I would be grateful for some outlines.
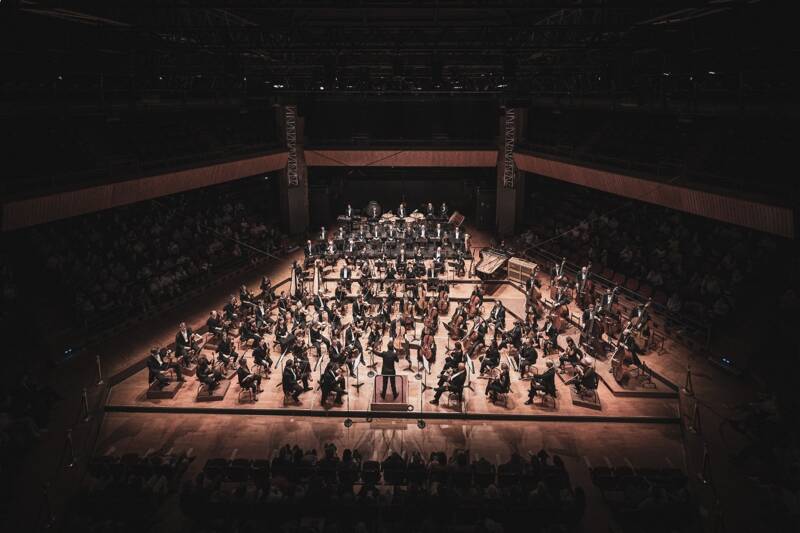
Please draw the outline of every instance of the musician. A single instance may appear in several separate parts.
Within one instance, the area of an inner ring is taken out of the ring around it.
[[[235,363],[238,357],[238,353],[234,350],[232,341],[226,332],[222,332],[222,337],[217,347],[217,359],[222,365],[226,367],[230,364]]]
[[[463,239],[464,241],[464,246],[463,248],[465,253],[470,253],[470,236],[468,233],[464,233]]]
[[[481,362],[480,372],[481,376],[491,369],[496,368],[499,364],[501,355],[496,341],[492,340],[491,344],[486,351]]]
[[[448,217],[448,208],[447,203],[443,202],[440,207],[439,214],[440,218],[445,219],[449,218]]]
[[[467,354],[470,358],[475,352],[477,348],[481,346],[485,346],[485,337],[488,327],[486,321],[481,318],[480,316],[476,316],[470,336],[474,331],[477,335],[476,340],[470,348]]]
[[[326,315],[330,312],[327,303],[323,296],[323,289],[319,288],[316,295],[314,296],[313,303],[315,309],[318,313],[322,314],[324,311]]]
[[[456,274],[462,277],[466,274],[465,263],[463,251],[459,250],[456,258],[455,265]]]
[[[583,394],[597,389],[599,378],[593,365],[582,365],[577,367],[576,369],[575,375],[569,380],[564,383],[568,385],[574,385],[579,394]]]
[[[540,346],[544,349],[550,347],[554,349],[558,349],[558,339],[559,333],[554,321],[552,315],[548,315],[542,328],[539,334]]]
[[[565,270],[565,266],[566,258],[562,256],[562,261],[559,263],[555,263],[551,271],[551,276],[554,284],[561,284],[565,280],[564,276]]]
[[[526,406],[532,404],[537,391],[541,391],[554,397],[556,396],[555,379],[555,368],[552,360],[547,360],[546,363],[547,368],[545,372],[532,378],[528,398],[525,402]]]
[[[352,271],[346,262],[340,271],[340,283],[344,285],[344,286],[348,292],[351,290],[351,286],[353,275]]]
[[[427,280],[426,285],[428,291],[435,291],[437,287],[437,270],[434,263],[430,263],[432,264],[426,269],[426,274]]]
[[[204,357],[200,357],[198,363],[196,374],[198,381],[206,385],[208,391],[211,392],[217,387],[222,378],[222,374],[219,372],[214,370],[207,359]]]
[[[252,353],[255,364],[264,368],[267,373],[270,373],[273,362],[270,356],[270,351],[266,339],[262,338]]]
[[[274,299],[274,290],[272,286],[271,279],[267,276],[263,276],[261,281],[260,288],[262,296],[266,300],[269,305]]]
[[[330,360],[336,362],[343,363],[345,359],[341,342],[337,339],[334,339],[331,344],[328,350]]]
[[[581,324],[582,336],[585,338],[594,337],[594,332],[595,322],[597,318],[594,304],[590,303],[585,311],[581,314]]]
[[[454,234],[454,241],[456,242],[460,240],[461,238],[461,234],[460,227],[458,226],[456,226]]]
[[[239,363],[239,367],[237,369],[237,377],[239,384],[242,389],[248,389],[252,392],[254,400],[257,400],[257,394],[264,391],[261,388],[261,383],[262,377],[258,374],[252,373],[247,363],[246,358],[242,357]]]
[[[260,341],[262,337],[261,335],[257,333],[256,325],[254,317],[250,317],[242,324],[240,332],[240,343],[246,343],[249,339],[253,339],[255,343],[256,342]]]
[[[426,217],[431,218],[435,217],[435,210],[433,205],[432,202],[428,202],[426,208]]]
[[[485,390],[485,395],[489,396],[489,401],[493,403],[497,400],[499,394],[504,394],[509,392],[510,388],[510,378],[509,367],[507,363],[503,363],[500,367],[500,375],[498,378],[490,379]]]
[[[326,235],[327,235],[325,226],[322,226],[320,232],[320,237],[319,241],[324,243],[326,239]]]
[[[236,319],[238,315],[237,312],[237,304],[235,296],[231,296],[229,301],[223,308],[225,320],[230,322]]]
[[[185,380],[182,375],[181,367],[178,363],[165,361],[166,357],[170,352],[164,348],[160,349],[155,347],[151,349],[150,354],[147,360],[148,376],[149,383],[157,382],[157,387],[162,388],[170,383],[170,379],[165,375],[168,370],[172,370],[175,372],[176,380],[183,383]]]
[[[347,204],[346,211],[346,215],[348,218],[352,218],[353,214],[353,210],[350,204]]]
[[[330,353],[331,341],[322,334],[322,325],[315,320],[311,323],[309,332],[311,345],[316,349],[316,353],[321,357],[321,345],[324,344],[329,354]]]
[[[357,327],[355,327],[353,323],[349,323],[345,329],[343,335],[345,347],[350,348],[354,348],[360,353],[364,350],[360,342],[361,331],[359,331]]]
[[[175,337],[175,348],[177,357],[181,360],[181,363],[186,367],[189,363],[189,359],[194,351],[195,354],[199,350],[199,346],[197,342],[197,338],[193,332],[192,329],[187,327],[185,322],[181,322],[179,325],[179,329]]]
[[[334,404],[338,405],[342,405],[342,396],[348,394],[345,390],[345,379],[340,373],[340,365],[334,362],[329,362],[320,379],[321,403],[324,407],[331,392],[336,392]]]
[[[565,363],[569,362],[573,367],[577,367],[583,356],[582,352],[575,343],[572,337],[567,337],[567,349],[559,357],[559,373],[564,373],[565,369],[564,370]]]
[[[419,234],[419,238],[422,240],[427,240],[427,234],[426,236],[427,228],[427,224],[425,223],[421,223],[423,224],[420,224]]]
[[[336,258],[336,249],[335,244],[333,240],[329,240],[327,246],[327,253],[330,257],[331,258],[335,260]]]
[[[444,273],[445,269],[445,262],[444,264],[445,259],[441,246],[438,246],[434,254],[433,259],[433,264],[434,268],[437,273]]]
[[[301,382],[302,382],[304,391],[310,391],[309,381],[310,371],[311,371],[310,362],[307,355],[307,348],[304,341],[304,336],[301,331],[297,336],[295,343],[292,349],[292,353],[295,363],[295,370]]]
[[[360,294],[354,302],[353,301],[352,308],[353,322],[357,323],[361,323],[364,319],[367,309],[367,305],[365,304],[363,295]]]
[[[406,213],[406,206],[405,202],[401,202],[398,208],[398,217],[402,219],[402,218],[406,218],[407,214]]]
[[[459,365],[465,361],[461,343],[460,342],[456,342],[453,349],[445,359],[444,363],[444,367],[442,373],[448,369],[456,369]]]
[[[649,309],[652,301],[653,300],[649,299],[646,303],[638,305],[634,310],[631,317],[631,321],[635,324],[634,329],[637,331],[641,332],[645,335],[649,335],[649,323],[651,318]]]
[[[629,320],[620,336],[618,345],[628,349],[631,354],[633,364],[638,367],[641,367],[642,363],[639,357],[643,352],[639,347],[633,335],[633,326]]]
[[[522,321],[516,320],[513,328],[509,332],[505,332],[499,345],[499,349],[502,349],[507,346],[510,345],[514,347],[518,350],[520,349],[522,342]]]
[[[267,327],[272,324],[272,320],[269,317],[269,309],[265,305],[263,299],[259,299],[258,303],[255,308],[255,313],[256,327],[260,330]]]
[[[440,240],[444,237],[443,232],[441,227],[441,223],[437,223],[436,226],[436,230],[433,236],[433,238],[437,240]]]
[[[489,318],[489,322],[494,324],[496,330],[501,330],[501,331],[505,329],[506,311],[502,301],[498,299],[495,303],[490,313]]]
[[[248,304],[250,305],[254,305],[255,295],[250,292],[245,285],[241,285],[239,292],[239,297],[240,305]]]
[[[285,291],[281,291],[279,296],[278,301],[277,307],[281,313],[288,313],[291,306]]]
[[[392,391],[394,399],[397,399],[398,395],[396,384],[396,372],[395,365],[399,360],[392,341],[387,344],[387,350],[376,354],[377,355],[382,358],[382,366],[381,373],[383,377],[382,389],[380,394],[381,398],[385,400],[387,388],[387,384],[391,384]]]
[[[346,249],[348,255],[351,256],[354,254],[355,250],[355,245],[353,237],[351,236],[348,241],[347,247],[347,251]]]
[[[299,384],[297,371],[293,359],[288,359],[285,364],[282,377],[282,387],[285,395],[291,397],[295,403],[300,403],[299,398],[301,393],[305,392],[305,389]]]
[[[538,359],[538,353],[534,345],[530,340],[526,340],[523,344],[520,353],[520,375],[524,376],[531,367],[535,366]]]
[[[303,250],[304,251],[305,263],[307,265],[309,264],[311,259],[313,259],[314,255],[314,247],[312,244],[311,240],[307,240],[307,242]]]
[[[451,322],[447,324],[447,328],[451,333],[452,336],[459,338],[463,338],[466,334],[466,325],[467,311],[465,303],[466,302],[460,301],[452,317]],[[461,319],[457,331],[452,331],[452,328],[457,321],[457,317]]]
[[[459,396],[459,398],[463,397],[463,391],[466,381],[466,367],[464,363],[459,363],[455,372],[451,375],[446,383],[435,388],[435,393],[434,398],[429,402],[434,405],[438,405],[441,396],[445,391],[449,391]]]
[[[617,296],[616,294],[620,287],[615,287],[612,291],[611,287],[607,289],[600,302],[600,309],[597,311],[602,314],[611,316],[615,315],[613,306],[617,303]]]
[[[338,306],[344,305],[347,294],[347,291],[346,291],[342,281],[340,280],[337,284],[334,294],[334,298]]]

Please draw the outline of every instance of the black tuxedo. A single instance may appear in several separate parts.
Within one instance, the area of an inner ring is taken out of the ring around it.
[[[296,401],[298,400],[299,396],[303,391],[303,387],[298,383],[297,372],[295,368],[286,366],[284,369],[282,376],[282,387],[285,395],[290,395]]]
[[[324,405],[330,393],[335,391],[336,395],[334,402],[338,404],[342,402],[342,395],[347,393],[344,389],[344,378],[338,376],[333,368],[328,368],[323,374],[320,379],[320,388],[322,397],[321,401]]]
[[[555,367],[550,367],[545,372],[531,380],[531,384],[529,392],[529,400],[532,400],[537,390],[540,390],[547,394],[554,396],[556,395],[555,380],[555,374],[556,372]]]
[[[435,390],[436,392],[433,401],[437,403],[443,392],[448,391],[452,392],[460,396],[463,394],[463,389],[466,382],[466,372],[464,369],[463,371],[457,372],[451,376],[447,383],[437,387]]]
[[[238,356],[237,352],[233,348],[233,342],[229,339],[220,341],[217,347],[217,353],[219,361],[226,365],[230,362],[236,362]]]
[[[185,337],[180,330],[176,333],[175,340],[175,350],[177,355],[182,358],[186,356],[189,350],[198,346],[193,340],[193,333],[192,329],[187,327]]]
[[[250,372],[250,371],[243,366],[240,366],[237,370],[237,377],[240,387],[244,389],[250,389],[255,395],[260,390],[261,376]]]
[[[383,380],[381,397],[385,398],[388,383],[391,384],[392,392],[395,399],[398,395],[396,384],[396,374],[395,365],[399,360],[396,352],[392,349],[378,354],[382,359],[382,363],[381,374],[383,374]]]
[[[259,365],[267,367],[271,367],[273,362],[269,354],[269,350],[263,346],[259,345],[254,350],[252,355],[255,363]]]
[[[149,383],[156,381],[162,387],[169,383],[171,381],[162,373],[169,369],[173,369],[175,371],[177,379],[182,381],[183,380],[180,366],[175,363],[165,363],[156,354],[152,354],[147,358],[148,378]]]
[[[487,385],[485,392],[485,394],[489,394],[494,397],[496,394],[509,392],[510,388],[510,374],[506,371],[502,371],[498,379],[490,381]]]

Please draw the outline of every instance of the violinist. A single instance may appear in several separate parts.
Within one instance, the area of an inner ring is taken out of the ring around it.
[[[482,359],[480,369],[480,374],[482,375],[498,366],[500,362],[500,352],[496,341],[492,340],[491,344],[487,349]]]
[[[222,365],[226,367],[230,364],[235,363],[238,357],[238,353],[234,350],[232,341],[226,332],[223,332],[221,339],[217,347],[217,359]]]
[[[200,357],[199,359],[196,373],[198,381],[205,385],[208,391],[211,392],[217,387],[223,376],[220,372],[214,370],[208,360],[204,357]]]
[[[548,315],[542,328],[539,334],[540,347],[543,349],[558,349],[558,339],[559,333],[556,327],[552,315]]]
[[[300,403],[299,398],[300,394],[304,392],[305,388],[300,385],[298,381],[298,372],[292,359],[288,359],[285,364],[282,377],[282,387],[285,395],[290,396],[295,403]]]
[[[347,292],[342,281],[338,282],[338,283],[334,293],[334,298],[337,304],[340,306],[344,305],[347,294]]]
[[[346,326],[344,333],[344,344],[346,348],[351,349],[356,349],[360,354],[363,350],[360,340],[361,331],[351,323]]]
[[[534,367],[538,359],[538,354],[534,345],[530,340],[526,340],[523,344],[520,353],[520,376],[524,377],[531,367]]]
[[[454,369],[461,363],[465,361],[461,343],[460,342],[456,342],[453,349],[447,356],[445,359],[444,365],[442,373],[449,369]]]
[[[353,322],[360,324],[364,320],[366,313],[366,306],[363,295],[359,295],[357,299],[353,302],[352,307]]]
[[[485,390],[485,395],[489,396],[489,401],[493,403],[498,399],[498,394],[505,394],[509,392],[510,388],[510,378],[509,367],[507,363],[503,363],[500,367],[500,375],[496,378],[490,379]]]
[[[440,397],[446,390],[458,395],[460,399],[463,395],[463,391],[466,381],[466,367],[464,363],[460,363],[456,369],[456,371],[449,376],[446,383],[436,387],[434,398],[429,402],[434,405],[438,405]]]
[[[270,353],[266,339],[262,338],[252,353],[255,364],[262,367],[269,374],[271,370],[273,362],[269,354]]]
[[[343,405],[342,396],[348,394],[345,390],[345,379],[342,374],[342,370],[340,365],[334,362],[329,362],[320,379],[321,403],[324,408],[331,392],[335,393],[334,405]]]
[[[346,262],[340,271],[340,284],[342,284],[348,292],[351,290],[351,287],[353,275],[352,271]]]
[[[179,359],[182,365],[188,366],[190,360],[199,350],[199,345],[198,343],[199,335],[194,334],[191,328],[187,327],[185,322],[181,322],[179,325],[179,329],[175,337],[175,347],[176,355]]]
[[[266,330],[270,327],[273,322],[269,316],[269,308],[265,304],[264,299],[259,299],[257,304],[255,308],[255,313],[256,325],[257,329],[262,330]]]
[[[434,254],[433,259],[433,266],[436,273],[444,274],[445,269],[444,256],[442,252],[441,246],[438,246]]]
[[[249,389],[253,395],[254,401],[257,401],[257,394],[264,391],[261,388],[261,375],[251,372],[245,357],[242,357],[239,362],[239,365],[237,369],[237,379],[242,389]]]
[[[504,332],[502,339],[499,345],[499,350],[509,345],[519,350],[522,343],[522,323],[518,320],[514,322],[514,327],[508,332]]]
[[[151,349],[150,354],[147,360],[148,376],[149,383],[157,382],[157,386],[162,388],[170,383],[170,379],[165,375],[170,370],[174,371],[177,381],[181,382],[185,381],[182,374],[181,366],[174,362],[167,362],[166,358],[169,352],[165,348],[159,349],[155,347]]]
[[[257,332],[256,321],[254,317],[250,317],[242,323],[240,331],[240,337],[239,339],[240,343],[246,343],[248,340],[253,339],[255,343],[259,342],[261,340],[262,336]]]
[[[552,360],[547,360],[546,363],[547,368],[545,372],[540,375],[533,377],[529,391],[528,398],[525,402],[526,405],[530,405],[533,403],[533,399],[537,391],[541,391],[545,394],[549,394],[555,397],[556,392],[555,383],[555,368]]]
[[[284,313],[288,312],[291,304],[285,292],[286,291],[281,291],[278,300],[278,305],[279,312]]]
[[[235,296],[231,296],[229,302],[223,307],[224,315],[224,319],[229,322],[234,321],[238,316],[238,308]]]
[[[310,326],[309,332],[311,345],[316,349],[316,353],[321,357],[321,345],[325,344],[328,354],[330,351],[331,341],[322,334],[322,325],[314,319]]]

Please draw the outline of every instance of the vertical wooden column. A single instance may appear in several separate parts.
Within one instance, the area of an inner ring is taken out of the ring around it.
[[[286,167],[279,174],[280,211],[283,228],[291,236],[303,235],[308,231],[309,222],[308,176],[303,147],[304,119],[297,114],[297,105],[281,105],[277,109],[280,132],[288,152]]]
[[[522,210],[524,205],[525,191],[525,176],[516,166],[514,159],[514,149],[524,130],[527,119],[527,110],[520,108],[505,108],[499,120],[496,210],[496,225],[497,233],[502,236],[512,235],[515,231],[518,224],[523,218]]]

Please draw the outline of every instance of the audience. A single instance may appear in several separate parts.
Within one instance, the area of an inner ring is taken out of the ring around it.
[[[30,242],[50,273],[66,290],[79,325],[101,329],[135,316],[156,311],[161,306],[211,281],[223,273],[266,257],[249,247],[274,254],[287,245],[287,238],[272,225],[271,214],[253,191],[253,183],[243,183],[198,190],[36,227],[30,230]]]

